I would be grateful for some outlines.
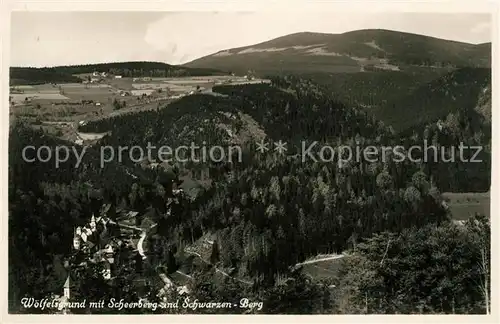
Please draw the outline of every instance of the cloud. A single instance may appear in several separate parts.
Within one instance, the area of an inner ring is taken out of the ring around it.
[[[489,21],[487,22],[481,22],[472,27],[470,32],[473,34],[482,34],[486,33],[490,34],[492,29],[491,22]]]
[[[145,35],[145,41],[151,46],[166,53],[165,61],[175,64],[183,63],[225,49],[245,46],[261,42],[292,33],[305,31],[328,32],[340,32],[342,28],[352,17],[348,18],[338,14],[326,13],[288,13],[281,15],[268,12],[235,13],[227,12],[214,13],[196,12],[176,13],[167,14],[164,18],[150,24]]]

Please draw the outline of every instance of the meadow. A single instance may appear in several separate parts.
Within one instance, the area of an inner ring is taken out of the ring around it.
[[[449,205],[453,220],[465,220],[472,216],[476,213],[484,214],[489,217],[491,216],[490,203],[490,193],[489,192],[485,193],[443,193],[443,196]]]
[[[344,261],[343,259],[334,259],[332,260],[320,261],[316,263],[307,264],[302,267],[303,271],[312,277],[317,280],[326,279],[330,279],[338,277],[338,272],[341,268]]]

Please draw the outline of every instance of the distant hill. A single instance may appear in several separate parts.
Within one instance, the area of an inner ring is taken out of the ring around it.
[[[349,105],[359,106],[371,110],[384,106],[389,103],[404,96],[408,95],[422,85],[439,78],[453,70],[441,69],[417,69],[409,70],[403,73],[400,71],[375,71],[368,73],[323,73],[319,72],[309,73],[300,73],[300,77],[312,80],[330,90],[337,99]]]
[[[491,63],[491,43],[477,45],[447,40],[426,36],[394,31],[368,29],[336,34],[311,33],[307,32],[292,34],[254,45],[221,51],[185,64],[186,67],[197,68],[207,67],[240,73],[246,73],[249,69],[259,73],[294,72],[355,72],[377,70],[405,70],[412,67],[421,67],[425,66],[434,68],[453,67],[489,67]]]
[[[218,75],[223,73],[214,69],[204,68],[189,68],[158,62],[121,62],[117,63],[108,63],[81,65],[61,66],[45,68],[15,67],[10,68],[10,85],[30,84],[53,83],[60,83],[81,82],[81,79],[75,75],[92,73],[96,71],[119,75],[126,77],[163,77],[186,76]]]
[[[484,117],[485,121],[491,122],[491,68],[460,68],[451,70],[441,69],[416,69],[404,72],[392,71],[364,73],[302,73],[301,77],[309,79],[321,85],[330,91],[335,98],[350,106],[362,107],[386,124],[391,126],[397,131],[403,131],[445,118],[448,114],[463,110],[475,109]]]
[[[420,125],[424,125],[430,122],[435,122],[440,119],[444,120],[449,113],[455,113],[459,111],[468,111],[470,112],[480,110],[480,114],[491,120],[491,100],[484,97],[491,85],[491,69],[483,68],[462,68],[446,74],[441,77],[421,85],[412,91],[405,93],[398,97],[392,98],[392,100],[379,108],[374,109],[373,112],[377,118],[392,126],[397,131],[402,131]]]
[[[14,67],[10,67],[10,85],[28,85],[48,83],[64,83],[81,82],[81,78],[65,72],[61,71],[56,68],[34,68]]]

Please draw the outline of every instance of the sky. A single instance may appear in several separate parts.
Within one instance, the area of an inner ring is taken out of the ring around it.
[[[292,33],[306,32],[340,33],[359,29],[376,28],[408,32],[470,43],[479,43],[490,42],[492,37],[491,24],[491,16],[487,14],[447,13],[385,13],[303,12],[280,14],[269,12],[33,12],[13,12],[11,18],[11,66],[30,66],[35,67],[129,61],[156,61],[174,64],[183,64],[200,57],[226,49],[254,44]]]

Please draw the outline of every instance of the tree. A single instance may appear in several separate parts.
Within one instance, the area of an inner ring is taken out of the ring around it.
[[[268,314],[304,314],[325,313],[331,305],[330,298],[330,294],[327,287],[319,285],[308,278],[300,271],[296,271],[288,277],[280,278],[275,285],[264,290],[263,297],[263,308],[262,312]]]
[[[414,186],[410,186],[405,190],[404,195],[405,200],[409,203],[413,205],[411,206],[417,207],[419,203],[421,200],[421,194],[419,190],[415,187]]]
[[[430,186],[428,181],[427,180],[427,176],[424,172],[420,171],[417,172],[412,175],[412,184],[422,192],[425,193],[428,191]]]
[[[485,217],[480,215],[477,215],[469,219],[466,223],[466,228],[476,248],[476,252],[478,256],[477,265],[479,271],[478,282],[478,286],[484,299],[484,305],[487,314],[490,314],[490,264],[490,250],[491,252],[490,237],[491,233],[489,220]]]
[[[469,225],[463,226],[448,222],[440,226],[428,225],[423,227],[404,230],[399,234],[385,233],[376,235],[357,246],[357,250],[344,259],[344,264],[339,274],[341,291],[339,302],[342,302],[343,311],[349,313],[363,312],[384,314],[391,313],[415,314],[422,313],[457,313],[462,314],[488,312],[489,294],[487,287],[489,280],[489,255],[481,253],[481,249],[486,250],[479,236],[485,237],[488,225],[475,226],[472,220]]]
[[[386,171],[383,172],[377,175],[376,182],[378,187],[384,190],[389,189],[392,185],[392,178],[388,172]]]
[[[174,272],[177,271],[178,267],[178,265],[173,251],[172,248],[169,248],[167,252],[166,264],[167,270],[167,271],[169,274]]]
[[[212,249],[210,257],[210,262],[212,265],[216,265],[220,260],[220,254],[217,240],[214,240],[213,244],[212,245]]]
[[[118,110],[124,107],[124,105],[125,101],[121,102],[115,98],[112,103],[113,104],[114,110]]]

